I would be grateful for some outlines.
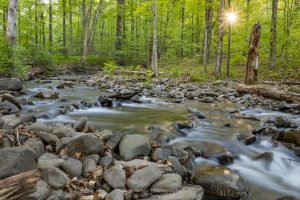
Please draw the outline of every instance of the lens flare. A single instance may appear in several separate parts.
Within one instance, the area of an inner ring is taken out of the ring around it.
[[[228,12],[226,15],[226,20],[227,20],[229,24],[234,24],[237,20],[237,15],[233,12]]]

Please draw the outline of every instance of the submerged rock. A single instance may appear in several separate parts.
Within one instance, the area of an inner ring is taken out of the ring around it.
[[[246,185],[240,175],[233,171],[227,168],[222,166],[207,165],[205,166],[200,166],[195,168],[193,172],[192,179],[191,179],[193,184],[201,185],[204,189],[206,194],[217,197],[225,199],[240,199],[248,195],[248,189]]]
[[[34,97],[42,99],[59,99],[59,93],[57,92],[52,93],[54,92],[39,92],[38,94],[34,95]]]

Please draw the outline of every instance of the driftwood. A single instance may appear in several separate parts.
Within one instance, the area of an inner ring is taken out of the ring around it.
[[[258,22],[257,24],[254,24],[251,34],[250,41],[250,49],[248,53],[247,66],[246,70],[246,74],[245,83],[250,85],[257,82],[257,74],[258,66],[259,48],[259,42],[261,34],[261,26]]]
[[[40,172],[37,170],[32,170],[34,171],[29,171],[24,173],[1,180],[0,181],[0,200],[19,200],[28,195],[34,192],[35,192],[35,187],[40,178]]]
[[[251,85],[246,85],[238,83],[232,83],[234,82],[230,83],[231,87],[241,93],[255,94],[258,95],[268,98],[278,100],[282,100],[290,102],[300,103],[300,94],[286,92],[284,91],[280,91],[275,89],[267,88],[259,85],[255,85],[249,86]]]
[[[259,83],[273,85],[279,84],[277,85],[300,85],[300,82],[279,82],[267,81],[263,81]]]

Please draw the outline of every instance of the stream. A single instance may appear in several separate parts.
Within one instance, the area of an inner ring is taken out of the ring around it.
[[[22,112],[27,113],[33,113],[38,116],[42,116],[37,121],[50,122],[58,122],[63,123],[76,122],[79,118],[84,116],[88,118],[89,124],[100,130],[108,129],[125,131],[129,133],[145,134],[149,134],[147,127],[152,124],[161,127],[165,131],[173,123],[179,120],[185,120],[188,114],[188,107],[196,108],[205,114],[206,119],[202,120],[199,127],[190,129],[183,130],[185,135],[170,141],[170,143],[204,143],[211,144],[210,148],[216,148],[220,145],[226,148],[233,155],[237,156],[232,164],[226,166],[238,171],[247,183],[250,189],[250,195],[246,198],[249,200],[259,200],[263,199],[272,200],[286,195],[290,195],[299,198],[300,194],[300,159],[293,152],[282,146],[273,143],[271,138],[262,136],[253,144],[247,146],[236,139],[236,135],[241,134],[250,134],[254,129],[259,128],[261,124],[269,118],[280,116],[286,116],[299,125],[300,120],[300,116],[257,108],[244,110],[240,114],[257,118],[261,121],[233,118],[230,111],[235,110],[237,105],[226,103],[213,103],[209,104],[188,100],[180,104],[173,104],[163,99],[153,98],[145,98],[146,103],[140,104],[136,103],[124,102],[119,106],[112,108],[93,107],[89,108],[82,106],[74,111],[59,115],[56,113],[59,106],[70,103],[83,101],[90,102],[95,102],[100,95],[107,94],[107,92],[94,87],[88,87],[83,84],[75,83],[73,88],[65,87],[65,89],[56,89],[56,86],[63,81],[53,77],[50,82],[27,82],[24,90],[25,94],[21,97],[27,98],[35,104],[33,105],[26,105]],[[35,94],[44,91],[58,91],[61,99],[67,100],[62,102],[56,100],[43,100],[32,97]],[[196,162],[200,163],[208,161],[197,157]],[[231,124],[231,127],[224,127],[224,124]],[[212,158],[209,162],[216,163]],[[75,77],[78,81],[81,77]]]

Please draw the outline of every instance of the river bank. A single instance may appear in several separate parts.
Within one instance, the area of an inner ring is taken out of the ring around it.
[[[41,170],[41,180],[38,184],[37,191],[28,199],[115,199],[138,199],[142,198],[155,199],[244,199],[275,199],[287,195],[298,196],[296,171],[299,167],[299,132],[299,105],[288,102],[275,101],[252,95],[239,93],[222,82],[204,85],[186,82],[179,83],[171,79],[154,79],[150,82],[141,78],[100,75],[102,76],[68,76],[49,78],[27,82],[24,89],[15,94],[18,100],[6,99],[6,113],[3,108],[1,136],[1,170],[3,178],[36,168]],[[16,102],[23,104],[20,112]],[[14,161],[6,162],[11,157],[15,157]],[[22,162],[18,167],[14,167],[18,161]],[[256,180],[263,176],[265,180]]]

